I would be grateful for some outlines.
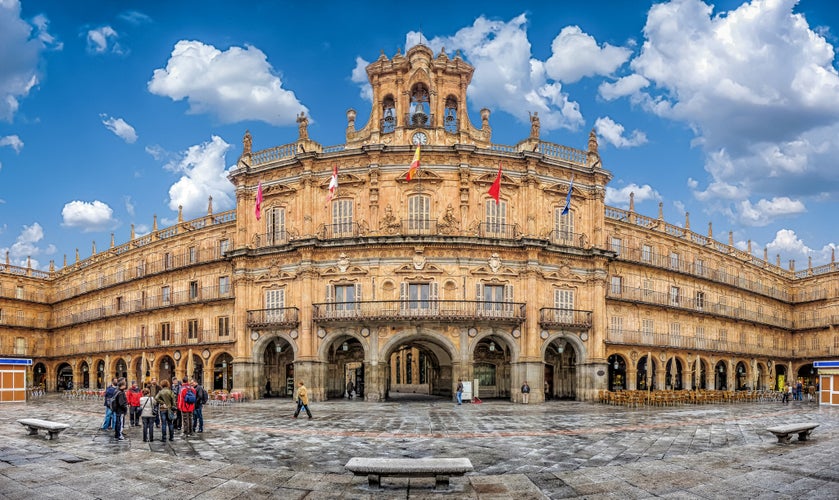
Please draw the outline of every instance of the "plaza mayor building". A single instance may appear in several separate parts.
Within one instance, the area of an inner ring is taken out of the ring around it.
[[[531,404],[550,399],[594,400],[604,390],[773,389],[792,379],[814,380],[813,362],[836,358],[839,348],[836,264],[781,267],[763,252],[737,249],[729,232],[720,239],[709,226],[694,233],[690,220],[666,221],[662,210],[647,215],[604,205],[605,190],[613,175],[601,161],[594,131],[580,149],[542,141],[536,113],[517,144],[493,144],[489,109],[480,109],[480,123],[471,122],[465,95],[475,69],[460,57],[419,45],[389,58],[383,54],[366,68],[374,99],[367,123],[356,122],[356,110],[347,110],[345,143],[326,147],[309,136],[307,116],[300,114],[296,139],[286,144],[253,146],[261,141],[244,130],[242,154],[228,175],[238,201],[233,211],[215,212],[209,199],[206,215],[161,228],[155,219],[152,231],[105,247],[45,271],[0,263],[0,357],[31,360],[24,369],[27,387],[43,384],[49,392],[68,387],[102,389],[114,375],[139,380],[193,376],[210,390],[238,392],[247,397],[290,397],[297,382],[304,380],[314,400],[342,398],[349,380],[365,401],[381,401],[400,393],[452,397],[459,379],[470,382],[473,394],[519,402],[524,381],[532,387]],[[7,386],[0,394],[7,401],[21,393]]]

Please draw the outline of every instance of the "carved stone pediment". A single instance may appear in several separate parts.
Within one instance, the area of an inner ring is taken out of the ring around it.
[[[254,281],[258,282],[273,281],[285,281],[292,280],[297,278],[297,273],[291,273],[281,270],[278,265],[273,265],[267,271],[257,275]]]
[[[566,182],[558,183],[543,187],[543,191],[548,194],[551,194],[564,197],[567,196],[570,184],[570,181]],[[584,194],[577,188],[573,188],[574,194],[581,196]]]
[[[319,273],[319,276],[324,277],[344,276],[361,275],[367,275],[368,271],[358,266],[354,266],[350,265],[344,270],[338,267],[331,267]]]
[[[410,182],[412,183],[417,182],[428,182],[433,184],[442,183],[443,179],[439,175],[432,171],[423,167],[421,167],[415,177],[410,181],[408,181],[406,177],[408,170],[407,168],[396,178],[397,182],[405,183]]]
[[[586,281],[581,276],[573,272],[568,265],[562,265],[558,271],[547,273],[544,274],[544,278],[554,280],[576,282],[582,282]]]
[[[490,184],[494,183],[497,176],[497,171],[494,173],[488,173],[478,176],[473,181],[474,184]],[[520,183],[505,174],[502,169],[501,181],[501,185],[507,187],[518,188]]]
[[[416,267],[416,262],[411,264],[406,264],[395,269],[394,273],[398,274],[415,273],[419,270]],[[437,266],[433,264],[424,263],[421,270],[426,273],[442,274],[444,271]]]
[[[285,184],[273,184],[269,186],[263,186],[263,197],[273,196],[291,196],[297,193],[297,189],[291,187]]]
[[[518,272],[511,268],[502,266],[495,271],[488,265],[484,266],[481,266],[477,268],[470,271],[470,274],[474,276],[508,276],[513,277],[520,276]]]
[[[365,184],[365,180],[353,174],[346,173],[342,173],[339,167],[338,178],[338,183],[339,189],[351,186],[355,187],[360,186]],[[326,190],[329,187],[331,176],[321,180],[319,187]]]

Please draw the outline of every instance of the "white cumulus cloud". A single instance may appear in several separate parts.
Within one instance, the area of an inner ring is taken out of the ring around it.
[[[121,118],[116,118],[101,114],[102,122],[108,129],[127,143],[133,144],[137,141],[138,137],[134,128]]]
[[[17,154],[23,149],[24,144],[17,135],[9,135],[11,136],[0,137],[0,147],[7,146],[13,148]]]
[[[40,246],[39,243],[44,239],[44,232],[42,226],[36,222],[31,225],[24,225],[20,233],[13,244],[7,248],[0,248],[0,254],[4,255],[8,250],[10,263],[17,266],[26,267],[28,260],[34,269],[40,269],[40,264],[36,257],[43,255],[50,255],[55,253],[56,249],[54,245]]]
[[[97,200],[90,202],[85,202],[76,200],[65,204],[62,210],[63,226],[80,229],[84,232],[92,232],[101,231],[112,228],[117,224],[113,217],[113,211],[107,204]]]
[[[224,51],[198,41],[183,40],[177,42],[164,69],[156,69],[148,85],[149,92],[170,98],[175,101],[186,99],[189,104],[189,113],[196,114],[204,113],[215,115],[222,123],[233,123],[246,120],[258,120],[274,125],[295,125],[297,114],[308,111],[299,101],[293,92],[284,88],[280,77],[269,63],[265,54],[254,46],[232,47]]]
[[[777,197],[770,200],[762,199],[755,204],[753,204],[748,200],[741,201],[738,206],[740,222],[745,225],[750,226],[763,226],[767,225],[778,217],[800,214],[806,212],[806,208],[802,202],[797,200],[793,200],[787,197]]]
[[[552,56],[545,61],[545,68],[548,75],[555,80],[567,83],[574,83],[584,77],[589,77],[597,75],[607,76],[612,74],[627,61],[632,53],[630,49],[622,47],[616,47],[606,43],[600,46],[594,38],[581,30],[578,26],[565,26],[552,43]]]
[[[628,208],[630,200],[630,195],[634,195],[634,200],[636,204],[651,200],[660,200],[661,196],[657,191],[647,184],[640,186],[634,183],[619,188],[606,187],[605,204],[622,208]]]
[[[87,35],[87,50],[92,53],[97,54],[111,53],[118,54],[122,54],[125,52],[118,42],[119,34],[110,26],[103,26],[95,29],[88,30]]]
[[[180,179],[169,188],[169,208],[175,211],[182,205],[185,218],[193,218],[206,213],[209,197],[212,196],[214,210],[221,211],[230,209],[235,206],[234,187],[227,178],[228,170],[225,165],[225,155],[231,146],[218,136],[213,136],[211,141],[191,147],[181,155],[180,159],[164,166],[167,170],[181,174]]]
[[[642,131],[634,130],[628,137],[624,136],[624,129],[623,125],[616,123],[609,116],[597,118],[594,127],[598,135],[608,143],[618,148],[626,148],[639,146],[647,143],[647,137]]]

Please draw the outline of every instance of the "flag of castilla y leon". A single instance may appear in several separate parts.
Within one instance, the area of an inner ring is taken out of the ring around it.
[[[502,173],[502,166],[499,160],[499,166],[497,175],[494,181],[488,190],[488,194],[495,200],[496,204],[500,203],[500,192]]]
[[[337,170],[338,168],[336,163],[333,167],[333,170],[328,187],[327,203],[332,200],[336,193],[338,188],[338,172]]]
[[[256,219],[260,221],[261,215],[261,208],[263,200],[263,192],[261,184],[261,180],[258,184],[257,195],[256,193],[255,215]]]
[[[410,167],[406,175],[406,179],[409,181],[413,179],[417,175],[420,164],[420,146],[418,145],[415,152],[412,163],[411,162]]]

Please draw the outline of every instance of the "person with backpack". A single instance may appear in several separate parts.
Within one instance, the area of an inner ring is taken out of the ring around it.
[[[119,382],[118,390],[111,403],[111,409],[114,415],[114,423],[115,439],[119,441],[126,440],[123,431],[125,416],[128,410],[128,401],[125,392],[126,386],[125,382]]]
[[[162,380],[160,390],[155,397],[155,401],[158,405],[159,415],[161,423],[162,441],[165,442],[167,438],[167,432],[168,430],[169,441],[173,441],[173,426],[176,403],[176,396],[170,388],[169,380]]]
[[[209,401],[209,396],[206,390],[194,380],[191,382],[196,393],[196,401],[193,413],[192,429],[196,432],[203,433],[204,426],[203,411],[203,406]]]
[[[114,419],[113,412],[111,409],[111,403],[117,391],[117,380],[115,377],[107,388],[106,388],[104,396],[104,404],[106,411],[104,420],[100,430],[107,430],[112,428]]]
[[[177,406],[181,413],[183,429],[183,436],[186,438],[194,435],[192,426],[193,420],[193,413],[197,399],[196,391],[185,376],[178,396]]]
[[[126,392],[126,394],[129,406],[129,419],[131,427],[140,426],[141,422],[140,411],[140,400],[142,395],[136,381],[132,381],[131,386]]]

